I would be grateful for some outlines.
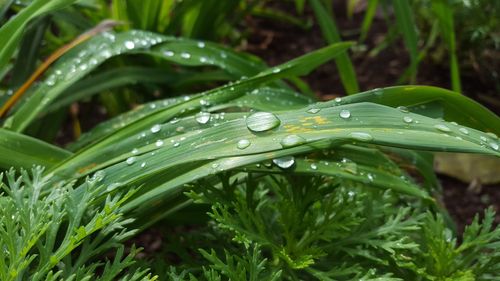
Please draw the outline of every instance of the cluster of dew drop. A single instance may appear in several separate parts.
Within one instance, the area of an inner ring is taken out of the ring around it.
[[[47,77],[42,85],[49,88],[54,87],[58,82],[78,79],[88,73],[101,63],[111,57],[139,48],[149,48],[154,45],[162,42],[164,38],[158,35],[146,32],[138,31],[129,31],[131,32],[117,35],[111,32],[105,32],[98,36],[90,40],[85,50],[81,50],[70,58],[58,63],[47,72]],[[40,103],[45,104],[50,102],[51,98],[46,95]]]
[[[254,133],[263,133],[276,128],[281,125],[281,120],[274,113],[268,112],[255,112],[245,118],[247,129]],[[283,148],[287,148],[300,145],[307,143],[305,138],[296,134],[289,134],[282,138],[279,142]],[[295,158],[292,156],[286,156],[273,159],[272,163],[283,169],[291,168],[295,163]],[[356,141],[369,142],[374,140],[373,136],[366,132],[356,131],[349,133],[348,137]],[[194,116],[197,123],[201,125],[205,125],[214,119],[215,114],[202,111]],[[497,142],[498,138],[496,135],[490,133],[488,138],[481,136],[480,140],[482,144],[488,144],[491,149],[495,150],[499,150],[499,146]],[[357,168],[356,163],[344,158],[338,165],[347,172],[357,174]],[[404,107],[397,107],[404,115],[401,121],[408,125],[418,122],[412,116],[408,115],[409,111]],[[435,124],[434,128],[442,133],[449,134],[455,132],[449,127],[448,122],[444,123]],[[250,139],[237,139],[236,146],[237,150],[244,150],[252,146]],[[341,109],[338,114],[339,118],[346,121],[352,119],[352,114],[350,110],[346,109]],[[469,130],[452,122],[451,125],[458,126],[457,131],[463,135],[469,135]],[[150,128],[150,132],[154,134],[158,133],[162,128],[160,124],[155,124]],[[305,110],[310,114],[316,114],[320,112],[320,108],[313,107]],[[125,161],[129,165],[136,163],[136,156],[131,156]],[[164,140],[158,139],[155,143],[156,147],[162,147],[164,144]],[[309,167],[313,170],[319,169],[317,163],[312,163]],[[371,173],[366,175],[369,182],[372,182],[374,177]],[[201,106],[206,105],[210,102],[204,100],[200,100]],[[180,147],[180,142],[174,142],[173,147]],[[215,118],[223,118],[222,114]],[[341,102],[340,98],[335,102]],[[177,122],[174,118],[171,122]],[[146,165],[142,162],[141,167]]]
[[[205,56],[195,56],[195,55],[191,53],[186,51],[176,52],[170,49],[168,49],[168,45],[162,52],[163,55],[167,58],[179,58],[186,61],[191,60],[191,61],[197,57],[199,63],[204,64],[214,64],[217,59],[216,58],[212,58]],[[203,49],[206,47],[206,43],[202,41],[197,41],[196,45],[199,49]],[[220,51],[219,55],[221,59],[226,59],[228,56],[226,52],[224,51]]]

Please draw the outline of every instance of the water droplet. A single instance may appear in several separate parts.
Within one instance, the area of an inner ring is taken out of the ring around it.
[[[125,43],[125,47],[130,50],[133,49],[134,49],[135,45],[136,44],[132,41],[126,41]]]
[[[146,162],[142,162],[140,166],[142,168],[144,168],[146,166]]]
[[[98,182],[102,181],[105,177],[106,176],[106,172],[102,170],[98,170],[100,171],[95,172],[93,175],[90,180],[92,181],[96,181]]]
[[[279,68],[275,68],[271,71],[274,73],[278,73],[281,72],[281,69]]]
[[[413,119],[409,116],[404,116],[403,119],[404,122],[407,123],[412,123],[413,121]]]
[[[341,110],[339,114],[339,116],[343,119],[347,119],[351,117],[351,114],[349,110],[344,110],[346,109],[342,110]]]
[[[134,162],[135,164],[136,158],[134,157],[130,157],[126,159],[126,163],[129,165],[132,165]]]
[[[205,43],[201,41],[197,43],[197,46],[200,48],[204,48],[205,47]]]
[[[237,148],[240,149],[244,149],[250,146],[251,142],[249,140],[245,139],[242,139],[237,142]]]
[[[489,145],[491,148],[498,151],[499,150],[499,146],[498,144],[494,142],[490,142]]]
[[[225,52],[221,52],[220,55],[223,59],[227,58],[227,54]]]
[[[157,133],[161,130],[161,126],[158,124],[156,124],[152,126],[150,130],[152,133]]]
[[[195,120],[200,124],[205,124],[209,122],[211,114],[208,112],[201,112],[197,114],[196,113]]]
[[[342,98],[338,97],[337,97],[333,100],[337,103],[338,103],[342,102]]]
[[[173,144],[173,147],[178,147],[181,145],[179,144],[181,143],[177,142]]]
[[[285,169],[289,168],[293,166],[295,162],[295,160],[293,156],[286,156],[284,157],[273,159],[273,163],[277,165],[279,167]]]
[[[315,114],[319,112],[320,112],[321,109],[319,108],[311,108],[306,111],[306,112],[311,114]]]
[[[397,109],[404,113],[408,113],[409,111],[407,107],[403,106],[398,106]]]
[[[313,170],[317,170],[318,166],[317,168],[317,164],[313,163],[310,165],[310,168]]]
[[[165,51],[164,54],[165,56],[170,57],[174,56],[174,52],[172,51]]]
[[[367,177],[370,182],[373,182],[374,181],[374,177],[370,172],[369,174],[368,172]]]
[[[180,56],[185,59],[189,59],[191,56],[192,55],[186,52],[182,52]]]
[[[440,131],[445,132],[451,132],[451,129],[448,127],[442,124],[438,124],[434,125],[434,127],[435,128]]]
[[[283,138],[280,143],[284,148],[289,147],[291,147],[299,145],[306,143],[306,141],[303,137],[293,134],[292,135],[288,135]]]
[[[372,141],[374,137],[369,134],[364,132],[351,132],[349,135],[350,138],[360,141]]]
[[[205,57],[200,57],[199,61],[202,63],[205,63],[209,60]]]
[[[163,145],[164,144],[163,140],[157,140],[155,144],[158,148],[159,147]]]
[[[469,133],[469,131],[465,128],[461,127],[463,128],[459,128],[459,131],[463,134],[468,135]]]
[[[249,130],[250,130],[254,132],[261,132],[273,129],[280,125],[281,122],[277,116],[272,113],[266,112],[256,112],[246,118],[246,124]]]
[[[135,148],[131,151],[132,154],[136,154],[140,151],[136,148]]]

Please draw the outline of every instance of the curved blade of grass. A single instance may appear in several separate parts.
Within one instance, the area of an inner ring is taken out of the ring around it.
[[[456,42],[454,28],[453,14],[453,10],[451,6],[448,1],[441,0],[432,1],[432,10],[436,16],[441,30],[441,33],[448,46],[449,50],[450,62],[450,74],[452,85],[453,91],[460,93],[461,91],[460,73],[456,51]]]
[[[315,14],[322,31],[324,39],[330,44],[337,43],[342,41],[332,15],[328,11],[319,0],[310,0]],[[359,92],[359,88],[354,67],[347,53],[345,53],[336,58],[335,60],[344,88],[348,94],[353,94]]]
[[[394,87],[382,88],[369,91],[352,96],[344,97],[340,103],[372,102],[386,105],[394,107],[401,106],[420,108],[430,106],[431,103],[437,104],[444,111],[441,117],[449,121],[453,121],[482,131],[495,133],[500,136],[500,118],[494,113],[475,101],[462,95],[458,95],[454,92],[441,88],[429,86],[396,86]],[[334,100],[329,103],[338,104]],[[330,104],[324,105],[329,106]]]
[[[11,167],[20,168],[18,167],[29,168],[35,165],[41,165],[49,168],[71,155],[71,153],[67,151],[39,140],[28,136],[9,131],[4,129],[0,129],[0,168],[7,169]]]
[[[311,113],[310,108],[276,113],[281,123],[276,129],[261,133],[255,133],[247,129],[247,119],[236,114],[234,119],[226,114],[230,121],[204,129],[200,124],[200,129],[163,139],[160,146],[150,140],[157,140],[157,133],[146,131],[141,147],[130,146],[130,153],[124,154],[101,150],[93,152],[89,149],[83,158],[77,157],[70,159],[51,172],[61,175],[77,177],[79,172],[84,174],[104,167],[105,178],[103,182],[110,184],[131,185],[152,181],[157,177],[162,177],[162,182],[169,182],[160,189],[152,187],[136,201],[138,205],[142,204],[191,180],[206,176],[252,163],[267,161],[283,156],[300,154],[347,143],[374,144],[421,150],[468,152],[489,154],[499,156],[498,141],[486,134],[470,128],[466,136],[460,131],[460,127],[450,123],[410,113],[404,113],[394,108],[368,103],[326,107],[315,113]],[[228,157],[228,162],[214,166],[210,163],[211,170],[205,170],[206,174],[189,174],[194,178],[177,178],[183,166],[212,161]],[[282,146],[282,140],[291,135],[298,135],[303,140],[293,147]],[[244,149],[238,148],[238,142],[243,139],[248,140],[251,144]],[[351,114],[350,118],[340,118],[341,110],[349,110]],[[136,135],[120,141],[135,144]],[[415,121],[410,125],[402,120],[407,115]],[[247,156],[252,156],[252,162],[235,161]],[[102,162],[91,162],[98,158],[107,158]],[[134,156],[134,162],[124,160]],[[132,148],[139,148],[137,153],[132,152]],[[112,146],[118,146],[119,141],[115,141]]]
[[[361,32],[359,41],[362,42],[365,40],[371,27],[372,22],[377,9],[379,0],[370,0],[366,9],[365,15],[362,22],[361,28]]]
[[[54,0],[50,1],[42,0],[34,0],[33,2],[19,12],[6,23],[0,27],[0,42],[2,42],[2,46],[0,48],[0,69],[5,67],[15,51],[25,28],[29,21],[43,14],[57,10],[76,2],[76,0]]]
[[[111,57],[125,53],[144,53],[160,55],[165,59],[185,65],[206,65],[215,64],[229,71],[239,71],[238,75],[250,75],[256,73],[265,66],[258,60],[245,60],[242,56],[216,46],[215,44],[203,43],[209,45],[201,47],[197,42],[158,35],[149,32],[131,31],[115,35],[111,33],[102,36],[98,36],[72,50],[51,69],[47,79],[35,91],[31,98],[23,104],[8,123],[11,129],[17,131],[23,131],[38,114],[48,107],[52,100],[57,99],[65,90],[78,81],[104,61]],[[139,51],[166,41],[179,41],[179,44],[164,44],[170,49],[183,48],[182,52],[169,56],[164,49],[155,49],[151,51]],[[211,59],[204,62],[199,61],[203,52],[217,53],[218,59]]]
[[[23,103],[9,121],[10,129],[20,132],[24,130],[50,102],[57,98],[61,93],[71,85],[78,81],[104,61],[111,57],[137,49],[149,47],[167,40],[167,37],[160,36],[145,32],[132,31],[115,35],[111,33],[104,35],[95,37],[69,51],[67,56],[60,60],[49,71],[47,79],[38,87],[30,98]]]
[[[210,108],[211,111],[234,107],[250,108],[260,110],[275,110],[300,108],[312,102],[312,100],[291,90],[265,87],[248,91],[242,96],[222,105],[215,105]],[[84,146],[103,138],[105,136],[111,134],[118,129],[125,127],[146,117],[169,107],[176,106],[193,98],[189,96],[182,96],[182,97],[160,100],[142,105],[133,110],[101,123],[87,133],[83,134],[82,137],[68,147],[72,151],[80,149]],[[185,130],[189,130],[188,124],[183,123],[182,120],[174,119],[172,123],[185,128]]]
[[[154,48],[148,53],[179,64],[190,66],[194,66],[213,65],[225,70],[231,74],[236,78],[252,76],[268,68],[261,60],[253,56],[237,53],[220,45],[209,42],[183,39],[176,42],[166,43]]]
[[[95,94],[110,89],[131,84],[144,83],[153,83],[157,84],[172,83],[181,78],[176,74],[164,69],[130,66],[131,67],[127,67],[116,68],[106,71],[102,71],[79,81],[72,85],[63,93],[59,99],[49,106],[47,112],[53,111],[77,101],[90,97]]]
[[[410,73],[410,83],[415,83],[416,79],[418,63],[418,37],[416,28],[416,24],[414,22],[409,1],[393,0],[392,2],[394,9],[396,18],[396,22],[400,32],[402,34],[405,45],[409,52],[411,62],[409,67]]]
[[[116,128],[113,128],[110,134],[104,135],[104,139],[97,143],[89,146],[86,152],[78,155],[78,157],[89,157],[84,154],[92,155],[107,146],[118,142],[123,139],[140,133],[159,123],[163,123],[181,114],[198,111],[202,107],[219,104],[232,100],[256,88],[261,84],[268,83],[283,78],[303,75],[308,73],[313,69],[346,50],[350,45],[350,43],[339,43],[312,52],[283,64],[264,71],[253,77],[235,82],[235,83],[223,86],[186,99],[187,100],[163,108],[130,123],[124,123]]]

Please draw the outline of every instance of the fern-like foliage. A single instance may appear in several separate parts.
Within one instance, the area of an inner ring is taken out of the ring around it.
[[[258,275],[260,280],[468,280],[500,280],[498,272],[500,240],[500,228],[493,228],[494,212],[490,209],[486,211],[482,224],[477,217],[465,231],[459,244],[456,234],[446,226],[443,216],[420,202],[405,201],[398,194],[370,189],[359,184],[325,177],[292,175],[259,175],[250,173],[246,176],[227,174],[221,177],[221,185],[213,185],[208,181],[202,182],[187,194],[196,202],[211,205],[210,216],[215,224],[210,232],[218,238],[219,245],[208,243],[212,249],[200,249],[199,251],[205,262],[183,270],[179,275],[172,269],[167,275],[172,280],[253,280]]]
[[[0,175],[0,184],[4,190],[0,198],[0,280],[6,281],[13,280],[129,280],[155,280],[157,277],[151,277],[146,270],[127,271],[134,263],[133,256],[139,251],[133,247],[129,254],[125,254],[124,246],[120,242],[134,233],[124,227],[131,220],[124,219],[120,212],[120,206],[132,193],[107,197],[104,202],[99,202],[99,196],[106,192],[106,187],[99,184],[99,176],[89,179],[75,189],[71,183],[49,184],[47,179],[42,176],[43,168],[33,167],[31,175],[23,169],[18,177],[13,169],[6,173],[6,184],[2,183],[3,174]],[[98,258],[103,254],[112,251],[116,251],[112,260],[101,262]]]

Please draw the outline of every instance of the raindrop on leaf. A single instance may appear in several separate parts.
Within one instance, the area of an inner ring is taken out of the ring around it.
[[[273,163],[277,165],[279,167],[285,169],[289,168],[293,166],[295,162],[295,160],[293,156],[286,156],[284,157],[273,159]]]
[[[242,139],[238,141],[237,146],[238,149],[244,149],[250,146],[251,142],[248,140],[246,139]]]
[[[156,124],[152,126],[150,130],[152,133],[157,133],[161,130],[161,126],[158,124]]]
[[[136,158],[134,157],[130,157],[126,159],[126,163],[129,165],[132,165],[134,162],[135,164]]]
[[[275,115],[273,113],[265,112],[256,112],[246,118],[246,124],[249,130],[253,131],[254,132],[262,132],[270,130],[279,126],[281,122],[279,118]]]
[[[289,147],[291,147],[299,145],[306,143],[306,141],[303,137],[293,134],[292,135],[288,135],[283,138],[280,143],[284,148]]]
[[[435,128],[440,131],[445,132],[451,132],[451,129],[448,127],[442,124],[438,124],[434,125],[434,127]]]
[[[350,138],[360,141],[371,141],[373,140],[373,136],[367,133],[363,132],[351,132],[349,135]]]
[[[342,110],[341,110],[339,114],[339,116],[343,119],[349,119],[351,116],[351,114],[349,110],[344,110],[346,109]]]
[[[208,112],[201,112],[197,114],[196,113],[195,120],[200,124],[205,124],[209,122],[211,114]]]

